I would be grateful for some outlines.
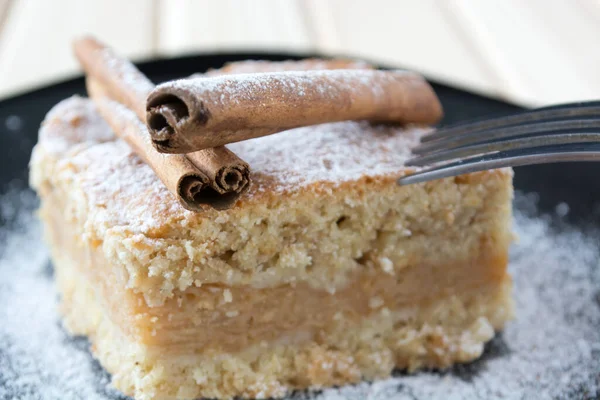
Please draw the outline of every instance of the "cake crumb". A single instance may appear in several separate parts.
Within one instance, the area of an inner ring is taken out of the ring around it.
[[[448,225],[452,225],[454,223],[455,219],[455,215],[453,211],[449,210],[445,213],[445,218],[446,222]]]
[[[223,293],[225,303],[229,303],[233,301],[233,297],[231,292],[229,289],[225,289]]]
[[[396,231],[403,237],[408,237],[412,236],[412,232],[411,230],[404,227],[403,225],[399,224],[396,227]]]
[[[379,264],[384,272],[389,273],[387,274],[393,275],[394,273],[394,265],[390,259],[386,257],[380,257],[379,260]]]
[[[379,308],[380,307],[384,304],[384,300],[380,297],[378,296],[374,296],[376,297],[372,297],[369,301],[369,307],[373,309]]]

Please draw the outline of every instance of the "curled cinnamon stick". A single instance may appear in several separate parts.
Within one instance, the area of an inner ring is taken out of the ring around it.
[[[172,193],[176,193],[179,201],[185,208],[194,211],[200,211],[204,192],[210,189],[207,176],[199,172],[191,162],[184,156],[158,153],[153,148],[147,136],[148,134],[146,128],[132,111],[121,104],[105,96],[105,92],[98,83],[88,79],[86,83],[88,93],[93,100],[98,111],[116,134],[130,145],[138,156],[152,168],[159,178]]]
[[[101,116],[105,119],[114,132],[122,139],[129,144],[138,156],[152,168],[159,178],[172,193],[176,193],[179,201],[185,208],[194,211],[202,211],[201,205],[206,204],[218,209],[229,208],[237,198],[236,192],[229,192],[223,188],[223,180],[244,180],[237,176],[232,177],[228,174],[246,174],[248,170],[240,171],[238,167],[212,165],[206,168],[205,163],[215,162],[210,155],[204,159],[195,157],[195,161],[183,155],[158,153],[152,146],[146,127],[132,111],[120,103],[110,99],[107,92],[98,82],[88,78],[86,82],[87,90]],[[210,176],[210,171],[219,168],[231,168],[215,177]],[[198,152],[193,154],[202,156],[203,152]],[[211,184],[211,178],[217,183]],[[198,169],[198,161],[202,167]],[[239,192],[245,188],[237,188]]]
[[[432,88],[420,75],[403,71],[341,70],[295,71],[201,77],[170,82],[158,86],[148,97],[146,121],[155,147],[158,151],[168,153],[185,153],[275,133],[296,127],[347,120],[368,120],[373,122],[416,123],[430,124],[439,121],[442,115],[441,106]]]
[[[137,68],[127,60],[116,55],[108,48],[91,37],[75,41],[74,45],[75,53],[87,74],[88,92],[97,105],[101,114],[113,128],[155,172],[168,189],[177,197],[182,205],[189,210],[198,211],[204,203],[218,209],[226,209],[231,207],[244,192],[248,190],[250,181],[248,165],[225,147],[221,146],[213,149],[207,149],[190,154],[166,157],[154,149],[150,141],[148,131],[141,121],[145,116],[145,106],[146,98],[154,86]],[[117,102],[123,106],[119,107],[106,99]]]

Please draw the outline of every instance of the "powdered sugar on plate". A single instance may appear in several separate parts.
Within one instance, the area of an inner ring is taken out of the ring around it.
[[[516,303],[516,320],[508,324],[506,330],[489,344],[484,356],[478,361],[443,372],[423,372],[410,376],[399,373],[387,380],[325,390],[319,393],[297,393],[293,399],[337,400],[470,399],[537,399],[600,398],[600,232],[583,232],[560,221],[565,212],[564,206],[552,218],[533,216],[534,202],[529,196],[517,195],[515,229],[520,239],[513,247],[510,266],[514,281]],[[57,309],[57,298],[47,251],[42,243],[40,225],[32,213],[36,205],[36,199],[31,191],[14,190],[0,199],[0,220],[5,222],[0,231],[0,399],[126,399],[109,387],[109,377],[91,356],[85,338],[72,338],[62,329]]]

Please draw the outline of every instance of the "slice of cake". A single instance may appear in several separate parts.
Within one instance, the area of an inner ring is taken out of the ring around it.
[[[394,368],[413,370],[423,367],[441,368],[480,357],[484,346],[512,315],[511,281],[506,272],[511,220],[512,170],[506,169],[399,187],[395,180],[410,170],[402,165],[426,130],[418,128],[373,127],[365,123],[345,122],[291,130],[280,134],[233,144],[230,148],[253,167],[252,187],[236,206],[223,212],[210,209],[197,213],[184,210],[153,173],[124,142],[116,138],[88,99],[71,98],[57,105],[45,119],[31,163],[31,181],[41,198],[41,215],[54,262],[65,325],[71,333],[89,336],[94,354],[111,374],[114,386],[137,399],[249,398],[281,397],[293,389],[316,388],[388,376]]]

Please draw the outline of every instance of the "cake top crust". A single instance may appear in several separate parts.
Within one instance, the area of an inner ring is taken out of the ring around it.
[[[404,164],[411,154],[411,150],[430,128],[410,127],[373,126],[365,122],[345,122],[319,125],[294,129],[278,134],[232,144],[227,146],[252,167],[252,187],[233,209],[224,211],[207,210],[198,214],[185,210],[159,180],[151,169],[139,159],[125,142],[117,138],[98,113],[90,100],[75,96],[59,103],[48,113],[41,127],[39,138],[32,160],[32,184],[36,187],[41,179],[70,181],[83,194],[90,217],[106,225],[125,225],[135,232],[146,232],[161,226],[169,220],[186,220],[196,218],[215,217],[222,213],[234,212],[248,203],[260,202],[275,195],[279,197],[309,190],[317,192],[331,190],[345,182],[354,181],[364,177],[399,176],[407,172]],[[36,164],[54,163],[52,177],[46,172],[35,173]]]

